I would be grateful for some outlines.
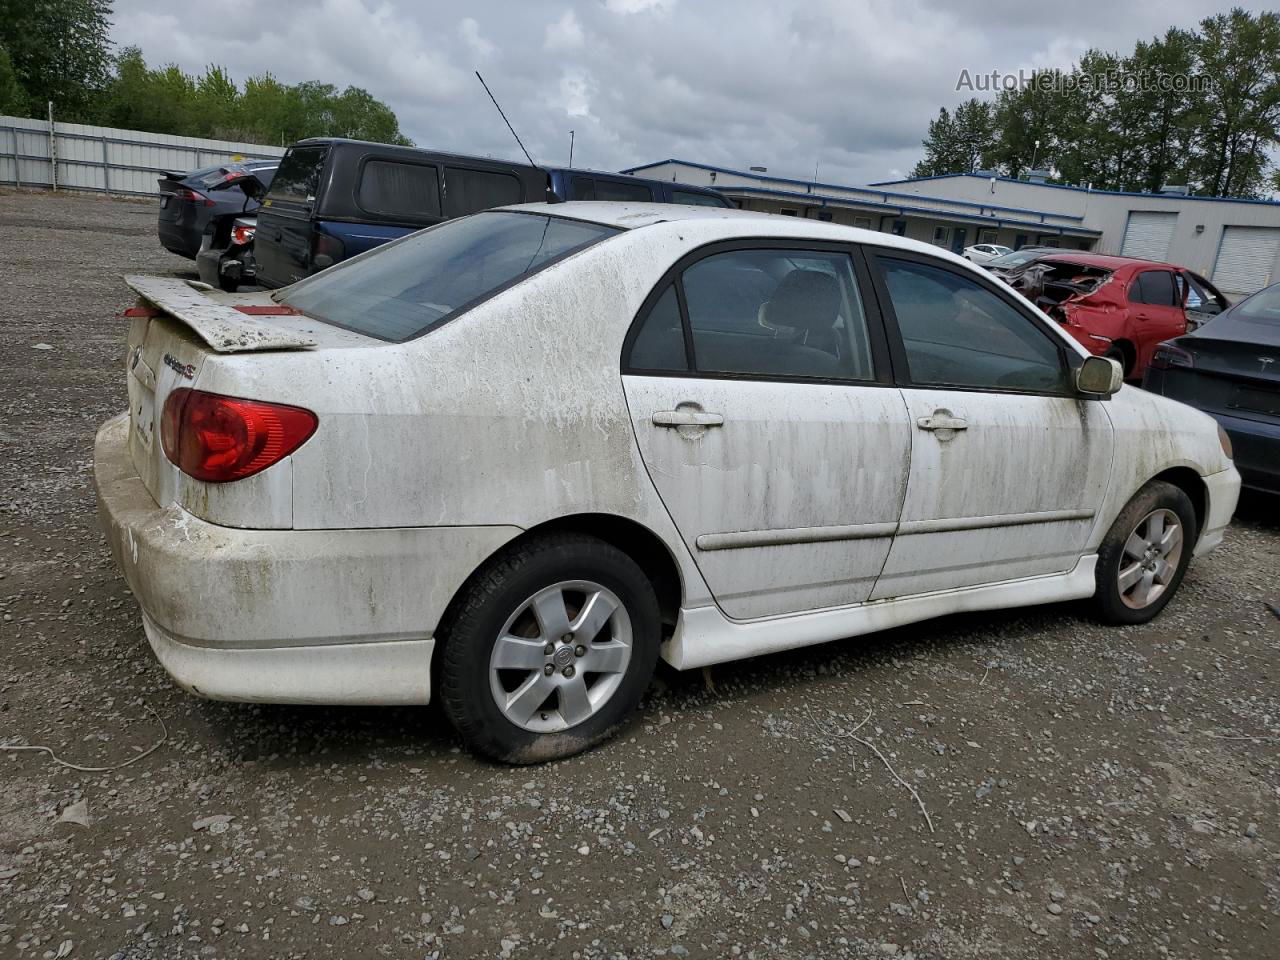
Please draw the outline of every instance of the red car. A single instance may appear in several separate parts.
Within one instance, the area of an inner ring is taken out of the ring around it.
[[[1140,380],[1158,343],[1182,335],[1228,307],[1228,301],[1204,278],[1182,267],[1160,262],[1089,253],[1052,253],[1040,257],[1009,278],[1010,283],[1060,324],[1092,353],[1111,357],[1122,363],[1126,379]]]

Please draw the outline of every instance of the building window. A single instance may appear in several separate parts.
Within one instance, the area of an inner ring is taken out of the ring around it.
[[[936,245],[943,247],[948,247],[950,238],[950,228],[943,226],[935,226],[933,234],[933,238],[932,242]]]
[[[905,219],[898,219],[893,221],[891,227],[891,231],[894,235],[903,236],[906,234],[907,222]]]
[[[853,221],[853,226],[857,228],[866,229],[871,229],[871,219],[868,217],[855,217]]]
[[[833,219],[833,214],[829,211],[818,211],[818,220],[826,222],[831,222]]]
[[[781,215],[794,217],[799,216],[799,211],[794,208],[782,208],[778,211]]]
[[[998,244],[998,232],[993,229],[983,229],[979,235],[979,243],[993,245]]]

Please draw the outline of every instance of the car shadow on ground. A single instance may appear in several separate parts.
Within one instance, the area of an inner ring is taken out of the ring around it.
[[[1233,519],[1236,523],[1244,524],[1257,529],[1273,531],[1280,530],[1280,494],[1273,494],[1247,489],[1242,491],[1236,513]]]
[[[958,614],[865,635],[718,665],[706,670],[678,671],[661,662],[638,712],[622,726],[610,749],[626,750],[625,740],[665,714],[692,714],[726,702],[748,702],[767,708],[780,695],[780,706],[808,702],[814,685],[856,679],[860,672],[884,680],[884,671],[904,662],[932,658],[948,661],[952,668],[945,682],[977,684],[994,658],[993,643],[1012,649],[1049,631],[1068,636],[1086,622],[1078,604],[1064,603],[1028,608]],[[468,756],[439,705],[394,707],[309,706],[223,703],[194,700],[202,736],[240,762],[255,761],[298,772],[328,766],[367,768],[375,755],[388,762],[388,770],[454,759],[461,752],[468,768],[511,769]],[[842,706],[856,713],[860,707],[851,700]]]

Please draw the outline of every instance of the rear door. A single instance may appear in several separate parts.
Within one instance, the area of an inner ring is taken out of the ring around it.
[[[266,197],[258,211],[258,229],[254,240],[259,283],[273,287],[289,284],[308,275],[312,269],[311,259],[314,234],[313,220],[330,151],[329,144],[292,146],[282,159]]]
[[[1163,341],[1184,334],[1187,328],[1187,319],[1183,308],[1180,288],[1171,269],[1143,269],[1131,277],[1128,287],[1128,297],[1137,359],[1130,375],[1137,377],[1146,369],[1156,345]]]
[[[654,291],[633,326],[624,349],[624,387],[639,447],[653,483],[721,609],[733,619],[752,619],[862,602],[869,596],[890,548],[907,477],[911,438],[902,397],[890,383],[888,358],[865,271],[849,247],[763,241],[716,245],[685,258]]]
[[[931,258],[880,248],[872,258],[898,381],[907,407],[912,437],[910,474],[898,532],[871,599],[885,599],[1069,571],[1083,554],[1109,479],[1113,444],[1111,423],[1101,405],[1073,395],[1068,346],[997,284]]]

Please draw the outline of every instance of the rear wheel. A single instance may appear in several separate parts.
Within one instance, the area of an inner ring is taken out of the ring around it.
[[[1169,483],[1155,480],[1142,488],[1121,512],[1100,546],[1096,573],[1097,587],[1093,602],[1095,614],[1104,622],[1118,624],[1144,623],[1155,617],[1171,599],[1181,583],[1190,560],[1197,529],[1194,509],[1185,492]]]
[[[532,763],[569,756],[607,739],[634,711],[653,674],[660,637],[659,608],[654,590],[636,562],[613,546],[588,536],[554,535],[522,543],[500,555],[466,585],[437,633],[442,646],[438,685],[444,711],[471,750],[505,762]]]

